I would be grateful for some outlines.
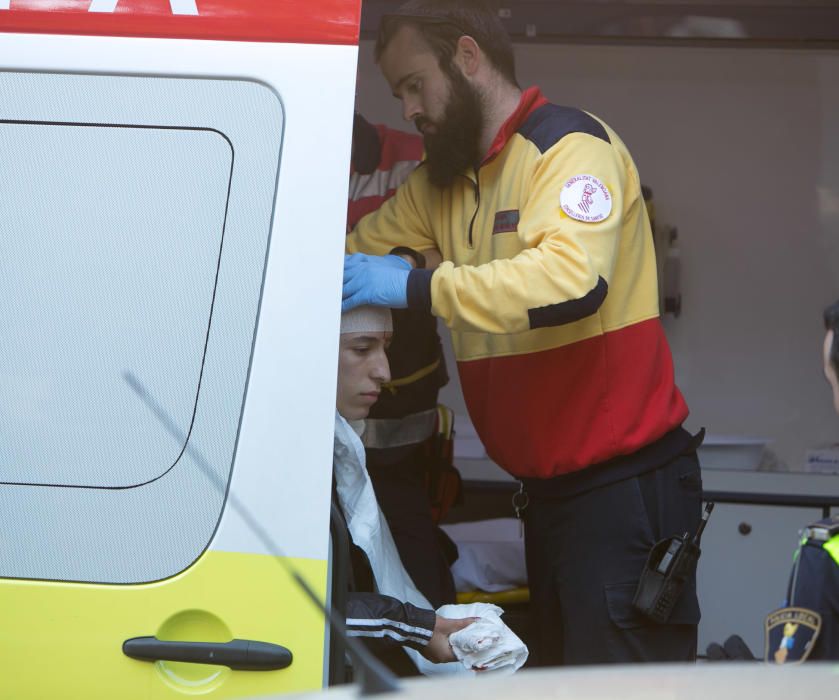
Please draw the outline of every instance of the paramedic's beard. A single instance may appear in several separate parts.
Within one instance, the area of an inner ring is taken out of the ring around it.
[[[429,170],[429,179],[436,187],[445,188],[451,185],[459,174],[476,166],[482,155],[479,151],[479,141],[483,125],[483,117],[480,98],[476,90],[454,67],[449,74],[449,99],[440,122],[433,122],[433,132],[424,133],[424,143],[426,151],[426,164]],[[416,125],[420,128],[424,121],[421,117]]]

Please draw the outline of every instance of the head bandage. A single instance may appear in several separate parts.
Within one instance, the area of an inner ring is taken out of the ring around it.
[[[369,306],[359,306],[343,314],[341,320],[340,333],[375,332],[392,332],[392,321],[390,309],[385,307]]]

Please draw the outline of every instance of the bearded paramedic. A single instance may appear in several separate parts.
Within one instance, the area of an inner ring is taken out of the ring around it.
[[[380,210],[362,221],[349,237],[344,276],[344,309],[363,304],[429,309],[450,327],[468,412],[491,458],[522,482],[527,566],[536,636],[531,647],[543,665],[647,661],[685,661],[695,658],[699,611],[693,575],[667,624],[656,624],[638,615],[631,601],[649,550],[657,540],[697,530],[701,506],[701,479],[695,451],[699,441],[680,427],[689,410],[674,381],[671,354],[659,320],[653,240],[635,165],[617,134],[601,120],[577,109],[550,104],[536,87],[521,91],[516,81],[511,43],[496,14],[478,2],[413,1],[381,21],[376,58],[406,117],[423,132],[427,159]],[[396,246],[440,250],[445,261],[433,271],[418,269],[388,253]]]

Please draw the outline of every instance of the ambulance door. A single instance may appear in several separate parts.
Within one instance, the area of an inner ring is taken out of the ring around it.
[[[274,4],[251,0],[0,2],[0,532],[0,698],[118,698],[241,697],[317,688],[324,682],[324,618],[286,572],[291,565],[324,600],[327,589],[329,508],[338,324],[359,8],[352,0],[297,0]]]

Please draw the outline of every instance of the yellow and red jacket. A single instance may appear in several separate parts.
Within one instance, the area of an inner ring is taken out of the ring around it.
[[[549,104],[536,87],[525,90],[518,108],[502,127],[485,159],[475,171],[463,173],[452,186],[442,189],[430,184],[425,167],[420,167],[379,211],[363,219],[348,238],[348,250],[383,255],[399,244],[422,250],[438,247],[445,261],[435,271],[413,270],[408,281],[409,307],[429,308],[451,328],[462,388],[471,419],[491,458],[517,477],[550,478],[635,452],[682,424],[688,409],[674,381],[671,354],[659,320],[656,269],[652,235],[637,170],[625,145],[604,122],[580,110]],[[568,192],[580,192],[581,179],[594,184],[597,216],[588,216],[584,200],[569,207]]]

